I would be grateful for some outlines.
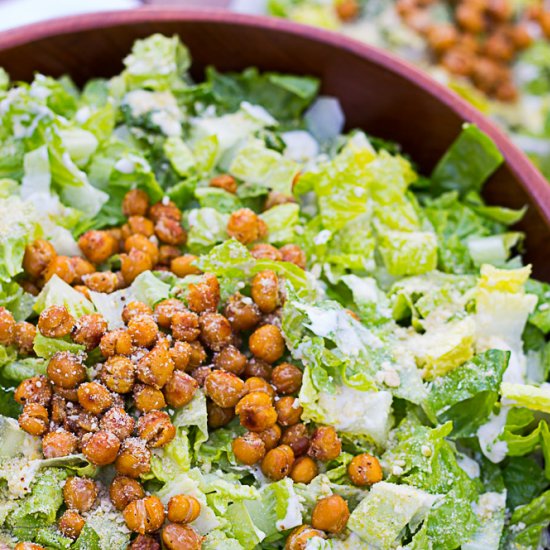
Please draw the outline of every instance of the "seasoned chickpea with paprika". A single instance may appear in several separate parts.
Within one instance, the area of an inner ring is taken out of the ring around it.
[[[159,335],[159,327],[151,315],[135,315],[128,323],[128,332],[134,344],[140,347],[150,347],[155,343]]]
[[[188,254],[182,255],[178,254],[177,256],[171,259],[170,264],[170,270],[177,276],[182,278],[188,275],[202,274],[201,270],[193,263],[198,259],[195,255]]]
[[[189,361],[189,369],[195,369],[203,364],[207,358],[207,354],[202,344],[198,341],[194,341],[189,343],[191,351]]]
[[[232,341],[232,330],[230,322],[222,315],[217,313],[208,312],[201,315],[199,319],[199,325],[201,332],[201,341],[213,351],[219,351],[224,347],[229,345]]]
[[[251,377],[256,377],[265,379],[267,381],[271,380],[273,368],[270,364],[262,360],[252,357],[248,362],[245,368],[244,372],[244,376],[248,378]]]
[[[245,390],[244,382],[232,373],[221,370],[212,371],[212,372],[206,377],[205,386],[206,395],[219,406],[223,408],[232,407],[236,405],[244,394]]]
[[[142,534],[152,533],[160,529],[164,521],[164,507],[158,496],[147,496],[143,498],[131,501],[123,511],[123,517],[128,528],[132,531]]]
[[[189,525],[185,525],[174,523],[168,523],[162,530],[161,536],[164,547],[168,550],[200,550],[202,546],[203,537],[197,533],[198,532]]]
[[[26,246],[23,258],[23,268],[28,275],[35,278],[41,277],[51,262],[57,255],[54,247],[50,242],[42,239],[38,239]]]
[[[292,244],[287,244],[280,248],[280,252],[282,256],[282,261],[292,263],[294,264],[302,269],[306,269],[307,259],[305,253],[299,246]]]
[[[180,221],[165,217],[161,217],[155,224],[154,228],[156,237],[162,242],[174,246],[183,246],[187,240],[187,234],[185,230],[181,225]]]
[[[282,436],[281,443],[290,446],[296,456],[301,456],[306,454],[310,445],[310,440],[308,431],[306,427],[303,423],[297,423],[287,428],[286,428]]]
[[[38,329],[42,335],[51,338],[62,338],[70,334],[76,322],[72,316],[64,306],[50,306],[41,312],[38,321]]]
[[[238,348],[230,344],[214,355],[213,362],[216,367],[227,371],[240,376],[243,373],[247,363],[247,358]]]
[[[281,439],[282,432],[280,427],[276,423],[274,425],[267,429],[257,433],[264,443],[266,451],[268,451],[276,447]]]
[[[237,461],[243,464],[251,466],[263,459],[266,453],[265,443],[259,435],[253,432],[247,432],[247,433],[234,439],[232,443],[232,449]]]
[[[17,402],[23,405],[27,403],[37,403],[44,406],[48,406],[52,397],[52,388],[47,378],[41,374],[24,380],[21,382],[15,391],[14,398]]]
[[[273,481],[277,481],[289,475],[294,461],[294,455],[292,449],[286,445],[281,445],[267,452],[261,463],[261,469],[264,474]]]
[[[245,384],[245,388],[247,393],[251,393],[255,391],[260,391],[266,393],[272,397],[275,397],[275,391],[273,387],[263,378],[257,377],[251,377],[246,379]]]
[[[74,272],[74,277],[73,284],[79,284],[79,285],[83,283],[83,277],[91,274],[97,271],[92,263],[78,256],[70,257],[70,261]]]
[[[353,458],[348,466],[348,474],[353,484],[360,487],[371,485],[380,481],[383,479],[383,473],[381,465],[377,458],[367,453],[363,453],[354,457]]]
[[[159,340],[153,349],[140,359],[137,365],[137,378],[145,384],[151,385],[158,389],[162,388],[168,381],[171,377],[175,368],[174,363],[171,357],[168,345],[165,340]]]
[[[117,458],[117,454],[120,448],[120,439],[114,434],[105,430],[101,430],[94,433],[85,434],[82,439],[82,452],[87,459],[93,464],[97,466],[104,466],[113,463]]]
[[[122,204],[122,211],[125,217],[136,216],[145,216],[149,207],[149,197],[145,191],[137,189],[129,190],[124,197]]]
[[[109,488],[109,494],[111,501],[116,509],[120,511],[124,509],[130,502],[143,498],[146,494],[138,481],[130,477],[119,475],[117,475],[112,481]]]
[[[212,401],[208,401],[207,404],[208,424],[210,428],[215,429],[226,425],[233,419],[235,415],[233,407],[222,408],[217,405]]]
[[[169,521],[176,523],[191,523],[197,519],[201,510],[201,506],[199,502],[194,496],[179,494],[171,498],[168,503],[167,510],[167,517]]]
[[[350,515],[349,509],[346,501],[339,495],[331,495],[317,501],[312,513],[312,523],[313,527],[334,534],[341,533],[345,528]]]
[[[135,380],[135,367],[133,363],[128,357],[121,355],[113,355],[107,359],[100,372],[100,376],[102,381],[108,389],[114,392],[122,394],[129,393],[133,388]]]
[[[138,421],[137,428],[139,437],[145,441],[149,447],[154,448],[162,447],[171,441],[175,436],[176,430],[170,419],[169,415],[163,411],[154,410],[141,416]]]
[[[323,461],[328,461],[337,458],[340,454],[342,445],[335,429],[331,426],[323,426],[316,428],[311,439],[311,444],[308,453],[310,457]]]
[[[96,482],[91,479],[80,477],[69,477],[63,487],[63,497],[67,508],[75,510],[81,513],[89,511],[94,505],[98,495],[98,488]]]
[[[198,387],[197,381],[192,377],[181,370],[175,370],[163,389],[166,401],[169,406],[176,408],[182,407],[190,403],[193,398]]]
[[[113,399],[108,389],[104,386],[96,382],[87,382],[79,385],[77,392],[79,404],[83,407],[83,409],[93,414],[99,414],[109,408],[113,403]]]
[[[101,339],[107,330],[108,328],[108,324],[103,315],[97,313],[82,315],[75,325],[72,331],[72,338],[75,343],[84,345],[87,351],[90,351],[99,346]]]
[[[166,402],[163,394],[161,390],[149,385],[141,384],[135,384],[133,392],[134,403],[137,409],[142,412],[149,412],[153,410],[159,410],[166,407]]]
[[[164,244],[159,246],[158,251],[158,264],[165,266],[170,266],[172,261],[177,258],[181,256],[181,251],[178,247]]]
[[[285,396],[275,402],[275,408],[277,412],[277,422],[284,427],[291,426],[298,423],[300,420],[303,410],[297,398],[290,396]]]
[[[72,284],[75,279],[75,273],[72,261],[68,256],[55,256],[48,265],[43,275],[44,282],[48,282],[54,275],[58,277],[68,284]]]
[[[302,456],[297,458],[292,467],[290,474],[290,476],[295,483],[301,483],[308,484],[317,476],[319,472],[317,464],[312,458],[306,456]]]
[[[153,316],[153,311],[150,306],[142,302],[136,301],[132,301],[125,305],[122,312],[122,319],[127,326],[131,319],[137,316],[146,315]]]
[[[316,529],[308,525],[303,525],[294,529],[289,536],[285,545],[285,550],[305,550],[308,544],[308,541],[314,538],[326,539],[326,536],[324,532]]]
[[[47,433],[42,440],[42,450],[43,454],[46,459],[57,458],[70,455],[76,452],[78,441],[75,435],[61,428],[60,429]]]
[[[28,322],[22,321],[15,324],[13,335],[13,342],[21,354],[26,355],[33,353],[34,339],[36,337],[37,331],[36,327]]]
[[[114,254],[118,252],[118,242],[109,232],[101,230],[90,230],[83,234],[78,240],[78,245],[88,260],[95,264],[100,264],[104,262]]]
[[[282,255],[278,249],[272,245],[265,243],[258,243],[251,248],[250,252],[253,257],[257,259],[267,259],[275,261],[282,261]]]
[[[117,275],[111,271],[100,271],[87,274],[85,274],[82,279],[86,288],[92,291],[110,294],[118,288],[119,281]]]
[[[38,436],[42,435],[47,431],[49,418],[47,409],[43,406],[37,403],[27,403],[24,407],[22,412],[18,420],[20,427],[26,432],[32,435]]]
[[[136,248],[132,248],[127,254],[120,254],[121,272],[123,279],[126,285],[130,285],[137,277],[139,275],[144,272],[152,269],[154,265],[152,258],[149,254]]]
[[[249,346],[250,350],[256,358],[263,360],[269,363],[273,363],[282,357],[285,350],[285,343],[280,329],[272,324],[267,324],[256,329],[249,339]]]
[[[72,539],[76,539],[80,534],[85,524],[84,518],[77,512],[73,510],[66,510],[58,520],[58,529],[63,535]]]
[[[263,313],[270,313],[276,309],[279,304],[279,280],[276,274],[270,270],[266,270],[258,273],[253,277],[251,288],[251,294],[254,301]]]
[[[100,429],[104,431],[110,432],[117,436],[122,441],[131,436],[135,426],[135,420],[121,407],[112,407],[104,414],[100,421]]]
[[[243,208],[233,212],[230,216],[227,226],[227,232],[229,236],[234,238],[243,244],[249,244],[266,236],[267,234],[267,227],[264,221],[251,210],[247,208]]]
[[[199,322],[199,318],[197,314],[188,310],[176,311],[172,316],[171,325],[172,335],[174,339],[187,342],[192,342],[198,338],[200,334]]]
[[[217,309],[220,298],[220,290],[219,283],[215,275],[206,273],[202,276],[200,282],[190,284],[188,288],[187,299],[189,307],[193,312],[200,313],[214,311]]]
[[[237,191],[237,183],[234,177],[228,174],[222,174],[212,178],[209,183],[209,186],[222,189],[230,193],[235,194]]]
[[[149,216],[154,223],[158,222],[161,218],[167,218],[172,219],[177,221],[181,220],[182,215],[181,211],[173,201],[168,200],[163,200],[156,203],[150,207],[149,212]]]
[[[271,380],[272,384],[280,394],[289,395],[298,392],[302,383],[302,371],[297,367],[289,363],[282,363],[274,368],[272,373]]]
[[[185,311],[187,311],[185,304],[181,301],[175,298],[171,298],[160,301],[154,308],[154,317],[158,325],[163,328],[168,329],[171,327],[172,319],[175,313]]]
[[[103,356],[106,358],[112,357],[116,355],[122,355],[126,356],[131,354],[134,350],[131,335],[124,329],[120,328],[105,333],[101,338],[99,345],[100,350]]]
[[[136,437],[132,437],[126,439],[122,444],[119,455],[116,459],[115,466],[117,473],[134,478],[137,478],[141,475],[149,472],[151,468],[150,462],[151,458],[151,451],[147,448],[145,440]]]
[[[186,371],[189,366],[192,352],[192,346],[187,342],[179,341],[175,341],[169,351],[176,370]]]

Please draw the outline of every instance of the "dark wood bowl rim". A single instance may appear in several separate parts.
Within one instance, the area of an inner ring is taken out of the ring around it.
[[[449,88],[437,82],[419,69],[385,51],[350,38],[337,33],[276,18],[239,14],[226,11],[156,7],[149,6],[136,9],[94,13],[65,17],[28,25],[0,33],[0,51],[53,36],[109,27],[165,21],[191,21],[227,24],[275,30],[284,34],[299,35],[312,41],[325,43],[347,51],[395,73],[412,82],[432,96],[434,100],[444,104],[466,121],[472,122],[489,135],[502,153],[509,168],[526,191],[550,227],[550,185],[522,151],[514,145],[506,135],[493,123]]]

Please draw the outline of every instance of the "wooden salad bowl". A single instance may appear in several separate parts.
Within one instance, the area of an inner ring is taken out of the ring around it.
[[[219,11],[195,11],[172,8],[143,8],[138,10],[91,14],[65,18],[19,28],[0,34],[0,63],[15,80],[30,80],[36,71],[55,76],[69,74],[79,85],[93,77],[106,77],[121,72],[123,58],[129,51],[135,39],[157,32],[169,35],[178,34],[190,49],[193,59],[192,74],[200,80],[205,66],[213,65],[220,70],[241,70],[248,67],[321,77],[322,93],[338,97],[345,111],[348,128],[360,127],[371,134],[398,142],[415,161],[421,172],[428,175],[437,161],[456,137],[465,121],[473,122],[491,137],[504,156],[505,162],[485,187],[484,195],[489,202],[515,208],[528,205],[527,214],[517,228],[526,232],[526,260],[532,262],[537,277],[550,281],[550,261],[546,261],[550,242],[550,186],[522,152],[492,123],[454,93],[413,67],[389,54],[340,35],[278,19],[248,16]]]

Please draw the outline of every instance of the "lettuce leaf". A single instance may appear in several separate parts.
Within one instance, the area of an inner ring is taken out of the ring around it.
[[[81,293],[76,290],[56,275],[54,275],[44,286],[37,298],[33,309],[38,315],[44,310],[53,305],[63,305],[76,320],[83,315],[93,313],[95,309],[92,303]]]

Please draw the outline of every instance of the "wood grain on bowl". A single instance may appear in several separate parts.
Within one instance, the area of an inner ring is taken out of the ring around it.
[[[428,173],[458,134],[464,121],[474,122],[495,141],[507,161],[486,185],[484,194],[489,201],[512,207],[530,206],[518,228],[527,232],[527,260],[533,262],[535,276],[550,281],[550,261],[546,260],[550,233],[550,186],[520,150],[515,147],[506,136],[481,114],[452,92],[408,64],[380,50],[336,34],[282,20],[211,11],[194,11],[171,8],[144,8],[140,10],[83,15],[37,24],[0,34],[0,63],[15,80],[29,80],[36,71],[56,76],[69,73],[80,85],[92,77],[113,75],[121,71],[123,58],[130,49],[134,40],[152,33],[178,34],[190,49],[194,61],[192,73],[200,79],[206,65],[214,65],[221,70],[241,70],[251,65],[261,69],[319,76],[322,81],[322,93],[337,96],[342,103],[349,128],[360,127],[372,134],[399,142],[424,173]]]

